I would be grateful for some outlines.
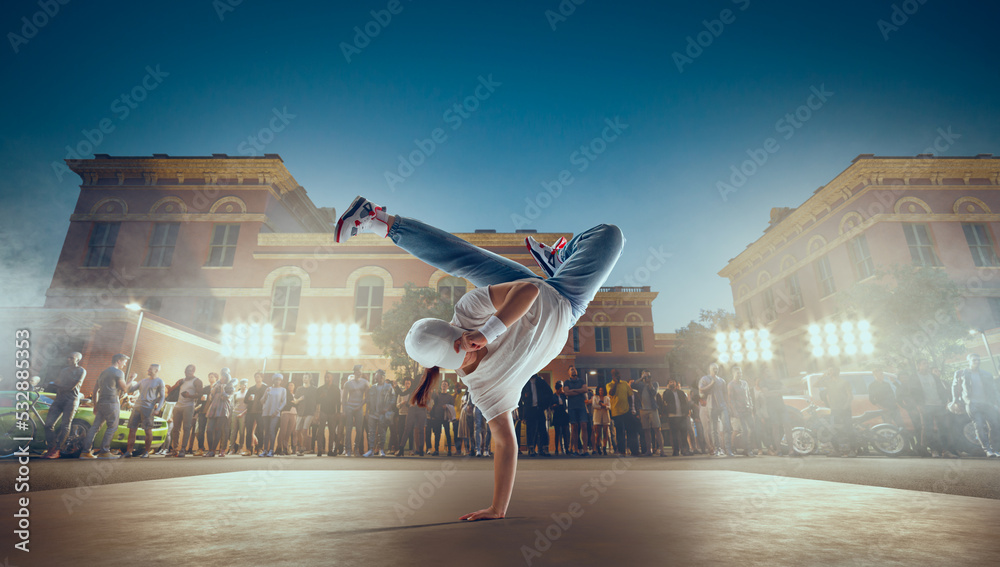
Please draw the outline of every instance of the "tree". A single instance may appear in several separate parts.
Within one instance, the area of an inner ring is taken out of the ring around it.
[[[857,316],[866,318],[872,325],[876,349],[875,357],[881,362],[900,369],[907,368],[921,358],[929,360],[933,366],[942,367],[948,355],[962,352],[963,341],[968,335],[968,328],[959,319],[957,309],[961,296],[960,287],[941,270],[911,265],[898,265],[885,269],[878,269],[875,279],[857,283],[845,292],[841,301],[844,308]]]
[[[678,345],[667,355],[671,376],[681,384],[690,386],[700,377],[706,374],[708,365],[716,360],[715,336],[718,332],[736,328],[738,324],[735,314],[721,309],[713,311],[702,309],[698,321],[693,320],[686,326],[677,330]]]
[[[390,361],[390,366],[399,381],[409,378],[416,381],[421,373],[420,366],[407,355],[404,345],[404,340],[412,324],[422,318],[432,317],[450,321],[454,312],[454,305],[441,297],[435,289],[417,287],[410,283],[404,285],[404,294],[399,302],[383,314],[380,326],[372,331],[372,341]]]

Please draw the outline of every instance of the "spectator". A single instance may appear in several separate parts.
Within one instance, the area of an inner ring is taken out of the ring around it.
[[[431,454],[435,456],[439,455],[439,449],[442,435],[441,431],[443,427],[446,443],[447,455],[452,456],[452,436],[449,427],[454,411],[455,400],[453,395],[449,393],[449,385],[447,381],[442,381],[440,391],[432,395],[432,406],[428,411],[429,429],[428,439],[433,436],[434,440],[431,446],[433,450]]]
[[[610,444],[610,430],[611,419],[610,415],[611,399],[607,394],[607,390],[606,386],[599,386],[595,397],[592,403],[593,409],[594,435],[597,441],[595,449],[599,455],[606,455]]]
[[[949,398],[946,385],[932,373],[927,360],[919,360],[917,364],[916,373],[907,386],[921,417],[921,425],[918,437],[918,451],[925,455],[930,450],[930,455],[935,458],[946,457],[954,459],[955,455],[950,451],[953,445],[948,424],[948,415],[946,404]]]
[[[345,442],[347,446],[346,456],[351,457],[352,438],[353,434],[354,454],[361,455],[364,451],[364,407],[369,385],[368,381],[361,377],[361,366],[357,364],[354,368],[354,373],[350,375],[342,391],[343,403],[343,409],[346,421]]]
[[[412,379],[406,378],[403,383],[402,387],[395,386],[397,414],[396,419],[397,425],[395,429],[395,439],[396,456],[403,456],[408,440],[412,451],[416,448],[412,438],[412,429],[411,427],[409,437],[404,437],[404,433],[407,429],[408,417],[410,408],[409,399],[414,390]]]
[[[595,450],[594,428],[593,413],[593,403],[595,395],[593,390],[588,387],[584,395],[584,401],[586,424],[580,427],[584,430],[582,433],[587,439],[586,444],[592,454]]]
[[[555,442],[555,450],[554,452],[557,456],[562,448],[562,453],[568,455],[570,450],[569,429],[568,399],[563,390],[563,382],[558,380],[555,384],[555,390],[551,405]]]
[[[254,377],[255,385],[247,390],[244,400],[247,408],[245,422],[245,445],[244,450],[241,454],[245,456],[255,454],[260,451],[263,437],[263,431],[261,419],[262,413],[262,398],[268,387],[264,384],[262,372],[255,372]]]
[[[707,399],[702,397],[696,387],[699,381],[692,390],[689,400],[690,402],[689,406],[691,411],[691,422],[694,432],[694,437],[692,447],[696,448],[695,452],[699,454],[714,454],[714,446],[711,439],[707,436],[707,429],[710,413],[710,409],[707,404]]]
[[[409,380],[410,386],[402,391],[401,394],[405,399],[402,403],[407,404],[407,409],[406,418],[400,443],[396,456],[403,456],[405,447],[405,442],[410,441],[413,455],[423,456],[424,452],[424,430],[426,426],[427,416],[427,409],[416,405],[410,405],[410,399],[418,387]]]
[[[743,372],[741,366],[734,366],[732,370],[732,377],[728,386],[729,404],[735,416],[739,421],[741,427],[744,446],[744,455],[749,457],[757,454],[754,449],[756,441],[755,436],[753,394],[749,385],[743,377]]]
[[[212,387],[218,379],[218,374],[214,372],[210,372],[208,376],[209,383],[207,388],[204,388],[200,397],[194,404],[194,418],[195,432],[194,436],[189,437],[186,448],[190,453],[194,448],[194,441],[197,440],[199,451],[192,453],[196,456],[202,456],[207,446],[207,416],[208,398]]]
[[[533,374],[522,389],[521,396],[524,418],[526,422],[528,456],[549,456],[548,450],[549,442],[545,411],[552,403],[552,391],[548,383],[537,374]]]
[[[655,399],[659,389],[658,383],[651,380],[651,373],[647,370],[642,370],[638,386],[637,401],[639,402],[641,426],[646,450],[643,454],[652,455],[656,450],[654,443],[659,448],[659,456],[666,456],[661,430],[661,421]]]
[[[992,438],[1000,425],[996,417],[998,401],[996,388],[992,374],[980,368],[980,358],[978,354],[971,353],[966,357],[969,364],[968,368],[959,370],[955,373],[952,389],[952,404],[959,407],[963,406],[974,424],[978,440],[988,458],[998,457]]]
[[[139,391],[139,395],[129,417],[129,434],[127,446],[124,456],[128,458],[132,456],[138,429],[140,425],[144,430],[144,451],[139,457],[147,459],[152,448],[154,420],[153,416],[161,411],[165,403],[165,386],[162,380],[157,376],[160,368],[160,364],[151,364],[147,371],[147,377],[140,382],[129,386],[129,392]]]
[[[282,387],[283,375],[276,373],[272,375],[271,388],[266,389],[261,398],[262,440],[262,449],[258,457],[273,457],[275,452],[276,437],[281,413],[287,402],[287,390]]]
[[[98,377],[92,397],[94,404],[94,420],[89,429],[83,444],[83,451],[78,458],[85,459],[114,459],[119,457],[110,452],[110,443],[117,431],[120,414],[120,399],[126,388],[123,371],[130,357],[123,354],[116,354],[112,356],[111,366],[103,371]],[[102,424],[106,426],[99,453],[96,457],[92,452],[93,441]]]
[[[317,401],[316,388],[311,385],[311,376],[307,374],[303,378],[302,387],[298,389],[295,400],[297,416],[296,427],[297,455],[303,456],[305,450],[309,449],[312,445],[309,433],[317,408]]]
[[[875,367],[872,371],[874,379],[869,386],[868,391],[869,401],[874,405],[884,411],[883,418],[883,422],[890,422],[899,427],[903,427],[903,423],[897,401],[895,389],[890,383],[886,381],[882,367]]]
[[[82,359],[82,354],[78,352],[72,352],[67,357],[68,366],[61,369],[55,382],[56,390],[56,396],[48,411],[44,425],[46,434],[47,450],[41,457],[51,459],[59,458],[69,433],[73,419],[79,406],[81,396],[80,389],[86,377],[86,370],[79,366]],[[60,426],[58,432],[54,429],[58,420]]]
[[[317,394],[319,413],[318,425],[315,442],[317,456],[322,456],[324,444],[326,447],[326,454],[331,457],[336,456],[340,452],[342,443],[337,436],[339,419],[341,411],[341,392],[334,373],[327,371],[324,376],[324,385],[319,387]]]
[[[793,456],[797,454],[793,448],[793,442],[791,422],[788,415],[783,396],[788,393],[780,380],[765,374],[760,383],[761,389],[765,398],[767,417],[767,423],[770,433],[772,450],[778,455],[786,455],[785,451],[782,447],[781,440],[785,438],[787,446],[787,454]]]
[[[245,423],[247,411],[247,406],[245,402],[245,397],[248,390],[248,380],[244,378],[239,380],[237,389],[233,396],[233,414],[231,418],[231,422],[228,453],[233,454],[237,454],[247,444],[245,432],[246,430]]]
[[[720,456],[724,455],[732,457],[732,428],[729,410],[728,390],[725,381],[717,375],[719,368],[719,364],[713,363],[709,365],[709,374],[702,377],[698,384],[701,397],[708,400],[707,411],[702,412],[703,424],[706,412],[708,414],[706,433],[711,443],[715,448],[715,455]],[[723,454],[723,444],[726,448]]]
[[[830,414],[836,431],[833,440],[834,449],[830,456],[840,457],[844,455],[846,449],[846,455],[851,457],[856,456],[852,420],[852,408],[853,394],[850,383],[840,376],[840,367],[833,366],[826,371],[820,381],[820,385],[825,386],[826,390],[827,402],[830,408]]]
[[[563,385],[563,392],[567,399],[568,420],[570,429],[570,452],[582,456],[588,456],[587,445],[587,440],[590,436],[590,429],[588,425],[587,399],[590,389],[580,376],[575,366],[570,366],[568,370],[568,378]]]
[[[229,368],[221,368],[221,377],[213,383],[208,396],[206,413],[208,440],[208,451],[202,456],[213,457],[217,454],[221,457],[225,457],[225,444],[230,428],[230,418],[233,412],[233,406],[234,380],[231,375]]]
[[[369,450],[362,456],[369,457],[376,454],[381,457],[385,456],[384,448],[387,440],[386,436],[388,428],[394,414],[393,410],[397,398],[392,384],[385,379],[385,370],[379,369],[374,372],[374,386],[368,390],[369,428]]]
[[[674,380],[669,380],[667,392],[663,393],[663,400],[670,429],[670,436],[672,451],[672,456],[678,456],[682,454],[688,454],[687,444],[688,408],[688,399],[685,393],[679,389],[679,384]]]
[[[486,425],[485,417],[477,406],[473,406],[473,455],[476,457],[482,457],[487,456],[490,452],[490,446],[489,431]]]
[[[170,454],[177,457],[185,457],[185,446],[190,446],[194,433],[194,416],[195,402],[202,398],[203,385],[201,380],[195,376],[196,365],[190,364],[185,369],[185,377],[176,383],[172,389],[178,392],[177,402],[172,411],[173,425],[171,436],[175,451]]]
[[[298,415],[295,403],[295,397],[296,385],[289,380],[286,387],[286,399],[285,404],[281,411],[278,429],[277,447],[276,454],[281,455],[291,455],[294,450],[295,444],[294,432]]]
[[[608,387],[611,404],[610,411],[616,434],[616,451],[619,456],[624,456],[626,447],[630,450],[633,456],[637,456],[639,452],[638,447],[638,440],[635,435],[635,431],[629,423],[631,413],[629,399],[634,393],[629,384],[623,381],[617,369],[613,369],[612,374],[612,381]]]

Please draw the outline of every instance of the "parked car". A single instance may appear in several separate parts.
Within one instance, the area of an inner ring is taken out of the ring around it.
[[[0,455],[9,455],[25,443],[14,441],[15,438],[25,437],[33,439],[30,443],[30,450],[34,452],[43,452],[46,448],[44,421],[56,394],[48,393],[2,391],[0,395],[0,427],[3,433],[0,437]],[[63,455],[76,458],[82,451],[87,432],[94,421],[93,406],[81,405],[73,419]],[[120,412],[118,427],[111,444],[112,449],[126,450],[128,437],[128,421],[132,410],[125,409]],[[168,432],[167,421],[160,417],[154,417],[153,440],[152,449],[157,449],[166,441]],[[136,434],[136,447],[143,448],[145,441],[145,432],[141,427]],[[18,430],[16,421],[27,421],[27,430]],[[103,437],[106,427],[102,426],[95,437],[96,441]],[[17,403],[26,401],[28,408],[18,407]],[[28,420],[19,419],[27,416]]]

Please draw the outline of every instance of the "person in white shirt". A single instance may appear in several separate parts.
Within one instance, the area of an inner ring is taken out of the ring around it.
[[[468,388],[469,399],[481,410],[491,430],[495,446],[495,480],[493,500],[490,507],[461,516],[463,520],[504,518],[512,493],[518,449],[511,416],[527,378],[546,366],[564,347],[569,332],[605,281],[622,253],[625,240],[619,227],[602,224],[576,235],[568,244],[563,238],[550,248],[527,236],[526,247],[548,279],[543,279],[523,265],[477,247],[453,235],[410,218],[388,215],[384,209],[359,196],[338,220],[335,237],[340,244],[361,233],[371,233],[390,238],[399,247],[452,276],[465,278],[477,287],[458,300],[451,323],[436,319],[423,319],[413,324],[404,342],[408,355],[426,369],[411,402],[425,407],[436,386],[442,368],[455,370]]]

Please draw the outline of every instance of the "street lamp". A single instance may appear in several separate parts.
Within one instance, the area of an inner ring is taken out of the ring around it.
[[[131,352],[127,365],[125,373],[126,379],[130,376],[131,365],[134,357],[141,328],[144,316],[144,312],[140,304],[133,302],[123,306],[128,310],[139,313],[138,319]]]
[[[773,360],[773,352],[769,329],[750,329],[740,332],[735,330],[728,332],[719,332],[715,335],[718,361],[723,364],[731,362],[737,363],[748,362],[769,361]]]
[[[836,358],[842,355],[854,357],[859,354],[870,355],[874,353],[874,347],[872,331],[870,323],[864,319],[856,322],[844,321],[839,324],[829,322],[822,326],[818,324],[813,324],[808,327],[809,342],[813,356],[817,358],[828,356]]]
[[[992,353],[988,340],[986,336],[985,330],[981,329],[970,329],[969,331],[970,335],[976,335],[977,333],[981,335],[988,355],[995,370],[998,368],[995,360]]]

